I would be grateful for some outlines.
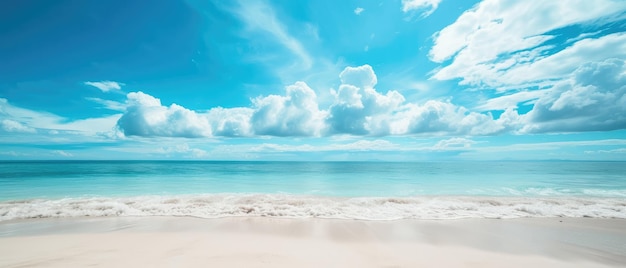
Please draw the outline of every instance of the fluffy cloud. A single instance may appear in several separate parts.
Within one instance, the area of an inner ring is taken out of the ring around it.
[[[365,9],[360,7],[356,7],[358,8],[355,8],[354,12],[356,15],[360,15]]]
[[[335,94],[335,103],[329,108],[329,116],[327,120],[331,134],[376,135],[435,134],[467,134],[482,135],[495,133],[505,128],[497,124],[490,115],[472,112],[465,108],[446,102],[435,100],[429,100],[423,104],[413,103],[406,103],[403,95],[396,91],[389,91],[385,94],[378,93],[374,88],[377,82],[377,77],[369,64],[358,67],[348,67],[340,74],[340,78],[343,83]]]
[[[253,136],[253,129],[250,120],[254,111],[252,108],[231,108],[227,109],[218,107],[210,110],[207,115],[212,128],[212,132],[214,136],[237,137]]]
[[[177,104],[173,104],[168,107],[162,106],[160,100],[142,92],[132,92],[127,95],[127,111],[119,120],[117,124],[120,129],[128,136],[143,136],[182,137],[202,137],[211,136],[211,127],[206,117],[200,115]]]
[[[260,98],[254,100],[255,111],[251,119],[255,134],[260,135],[283,136],[318,136],[323,128],[323,120],[326,114],[319,110],[315,92],[303,82],[298,82],[293,85],[287,87],[285,96],[272,95]]]
[[[122,88],[120,87],[124,85],[125,84],[113,81],[88,82],[90,81],[83,83],[86,85],[92,86],[97,88],[104,92],[106,92],[114,90],[119,90]]]
[[[604,61],[589,63],[581,66],[573,73],[569,79],[557,83],[549,92],[537,100],[532,110],[527,114],[523,115],[525,125],[522,131],[527,132],[555,132],[578,131],[596,131],[622,129],[626,128],[626,65],[624,59],[608,59]]]
[[[399,133],[416,134],[456,134],[463,135],[467,134],[474,135],[483,135],[492,134],[502,130],[503,127],[497,124],[490,115],[472,112],[463,107],[455,105],[449,102],[430,100],[422,105],[412,104],[408,104],[402,112],[397,115],[399,123],[397,127]]]
[[[485,0],[473,8],[465,12],[452,24],[446,27],[434,36],[435,43],[430,52],[430,59],[436,62],[450,61],[447,65],[435,72],[434,78],[442,80],[461,78],[461,84],[482,85],[491,88],[495,87],[526,86],[548,79],[560,79],[585,62],[602,60],[612,57],[622,58],[626,56],[626,35],[618,33],[597,38],[585,33],[573,39],[560,41],[555,31],[574,24],[600,25],[610,19],[598,19],[626,9],[626,2],[620,1],[602,0],[593,2],[581,0],[557,1],[512,1]]]
[[[348,67],[339,75],[342,82],[337,92],[334,92],[335,98],[334,104],[330,107],[327,122],[329,126],[331,134],[343,133],[347,134],[360,135],[370,134],[375,135],[386,135],[390,133],[390,121],[393,111],[398,109],[401,104],[405,101],[404,97],[396,91],[389,91],[384,95],[373,89],[377,82],[377,78],[371,66],[367,65],[357,67]]]
[[[422,17],[426,17],[430,15],[437,9],[439,4],[442,0],[402,0],[402,8],[403,12],[416,11],[420,11]]]
[[[132,92],[127,95],[127,107],[126,112],[120,119],[117,124],[126,136],[137,136],[186,137],[190,138],[199,137],[224,136],[229,137],[242,137],[256,135],[283,136],[318,136],[324,128],[325,111],[319,111],[315,92],[301,81],[287,87],[285,96],[271,95],[254,99],[252,108],[243,107],[235,108],[214,108],[204,113],[195,112],[174,103],[168,107],[162,105],[160,100],[142,92]]]
[[[451,109],[440,108],[426,114],[437,115],[439,111],[447,110],[449,117],[440,121],[428,120],[439,125],[427,125],[434,129],[445,129],[446,125],[463,133],[478,134],[505,132],[523,133],[534,132],[559,132],[612,130],[625,128],[626,101],[624,95],[624,59],[626,55],[626,33],[604,31],[618,20],[623,20],[623,16],[612,16],[626,10],[626,2],[606,0],[592,2],[580,0],[556,1],[512,1],[484,0],[470,10],[466,11],[453,23],[434,35],[434,45],[429,52],[430,60],[444,64],[434,72],[433,78],[441,80],[460,79],[460,85],[469,85],[475,88],[495,89],[500,96],[486,100],[477,106],[478,111],[504,110],[497,120],[491,120],[488,115],[459,110],[456,120]],[[517,110],[520,104],[533,105],[532,110],[525,114],[519,114]],[[465,114],[466,118],[460,119],[460,114]],[[570,29],[580,29],[577,33]]]
[[[333,103],[327,110],[319,109],[316,92],[303,82],[298,82],[287,87],[284,95],[275,95],[263,96],[253,99],[251,107],[227,108],[216,107],[206,112],[195,112],[178,105],[163,106],[160,100],[142,92],[134,92],[127,95],[126,111],[117,124],[126,136],[199,137],[224,136],[228,137],[269,136],[326,136],[340,134],[376,136],[418,134],[433,134],[484,135],[497,133],[513,123],[502,120],[493,120],[492,115],[471,112],[467,109],[448,102],[433,100],[428,101],[423,104],[407,103],[403,95],[396,91],[389,91],[383,94],[375,90],[377,78],[371,66],[364,65],[357,67],[347,67],[339,76],[342,83],[337,90],[332,92],[335,98]],[[510,117],[509,121],[518,118]]]

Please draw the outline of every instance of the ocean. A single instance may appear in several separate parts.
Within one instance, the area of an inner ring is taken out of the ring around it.
[[[208,218],[247,216],[302,218],[316,217],[323,218],[380,220],[419,219],[558,217],[626,218],[626,162],[530,161],[474,162],[300,162],[152,161],[11,161],[0,163],[0,221],[29,218],[98,216],[186,216]]]

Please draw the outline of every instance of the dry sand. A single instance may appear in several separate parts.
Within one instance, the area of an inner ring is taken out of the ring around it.
[[[114,217],[110,218],[37,219],[0,222],[0,267],[278,267],[626,267],[626,220],[562,218],[558,219],[522,219],[500,220],[476,219],[433,221],[418,220],[376,221],[309,219],[248,218],[203,219],[168,217],[151,217],[137,218]]]

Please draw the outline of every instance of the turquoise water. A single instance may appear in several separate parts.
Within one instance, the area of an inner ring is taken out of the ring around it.
[[[168,161],[33,161],[29,162],[0,162],[0,219],[61,216],[108,215],[186,215],[204,217],[236,216],[243,213],[264,216],[365,218],[376,219],[486,217],[561,216],[626,217],[626,163],[620,162],[429,162],[407,163],[355,162],[190,162]],[[515,211],[503,210],[515,206]],[[437,208],[443,204],[449,204],[444,208]],[[556,207],[545,207],[551,203]]]

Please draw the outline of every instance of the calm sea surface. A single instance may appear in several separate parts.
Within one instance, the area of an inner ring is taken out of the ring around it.
[[[626,162],[428,162],[406,163],[358,162],[193,162],[171,161],[32,161],[28,162],[0,162],[0,220],[35,217],[102,215],[184,215],[204,217],[235,216],[249,214],[260,216],[360,218],[375,219],[488,217],[563,216],[626,217]],[[441,209],[453,211],[448,216]],[[515,207],[513,212],[505,209]]]

